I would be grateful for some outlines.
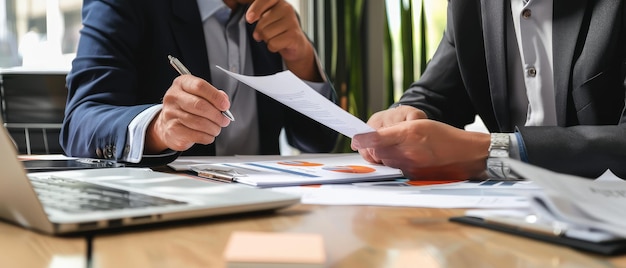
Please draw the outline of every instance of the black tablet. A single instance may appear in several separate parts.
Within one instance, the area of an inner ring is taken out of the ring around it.
[[[47,159],[38,159],[34,160],[22,160],[23,166],[27,172],[37,172],[52,171],[69,170],[84,169],[101,168],[124,167],[124,164],[118,163],[114,161],[109,160],[95,159],[54,159],[55,160]]]

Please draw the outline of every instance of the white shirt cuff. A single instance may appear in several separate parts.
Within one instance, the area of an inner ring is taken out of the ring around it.
[[[130,123],[128,127],[127,142],[129,146],[128,154],[122,156],[122,160],[131,163],[138,163],[141,161],[145,144],[145,137],[148,127],[150,123],[156,115],[162,108],[162,104],[158,104],[147,109],[142,112],[135,117]]]

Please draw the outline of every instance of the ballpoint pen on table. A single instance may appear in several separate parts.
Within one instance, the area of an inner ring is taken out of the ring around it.
[[[175,57],[168,55],[169,62],[180,75],[187,74],[191,74],[189,70]],[[220,112],[231,121],[235,121],[235,119],[231,112],[228,110]]]

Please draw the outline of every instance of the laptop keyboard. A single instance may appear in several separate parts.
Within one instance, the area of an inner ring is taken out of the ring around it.
[[[30,177],[30,180],[44,207],[57,209],[69,213],[80,213],[92,211],[102,211],[160,206],[186,204],[183,202],[147,195],[99,185],[86,182],[62,178],[52,176],[45,178]]]

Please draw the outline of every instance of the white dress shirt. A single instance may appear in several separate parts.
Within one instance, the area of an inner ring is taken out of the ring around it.
[[[556,111],[553,64],[552,39],[553,0],[510,0],[511,12],[508,16],[507,41],[508,51],[507,57],[508,79],[510,106],[513,123],[517,126],[556,126]],[[523,142],[520,135],[511,134],[511,141],[510,154],[512,158],[521,159],[519,145]]]
[[[556,116],[553,68],[552,37],[553,0],[511,0],[512,19],[519,52],[519,56],[509,57],[509,86],[511,86],[513,99],[511,101],[513,107],[528,107],[521,113],[526,115],[523,123],[527,126],[556,126]],[[513,103],[523,103],[527,105],[514,105]],[[509,49],[510,53],[514,53],[515,49]],[[526,99],[520,97],[526,94]],[[517,63],[514,59],[520,59]]]

